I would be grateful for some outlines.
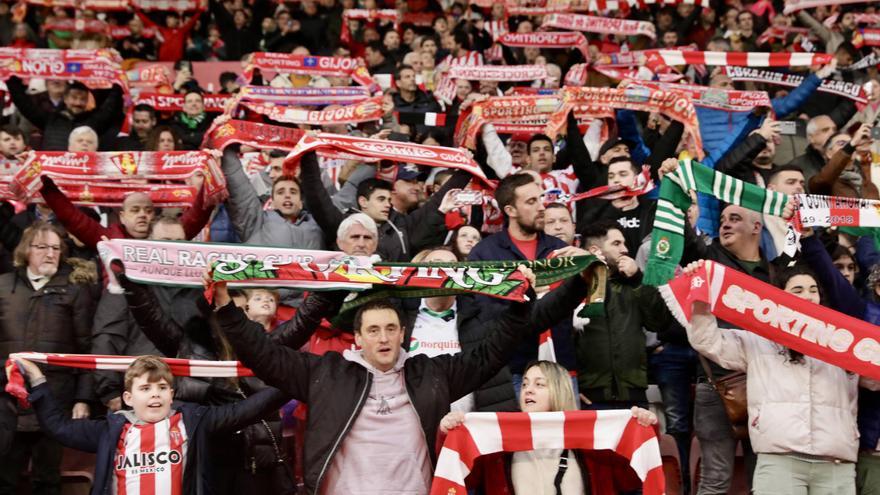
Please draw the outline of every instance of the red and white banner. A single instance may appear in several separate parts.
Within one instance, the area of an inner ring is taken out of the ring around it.
[[[744,91],[720,89],[694,85],[669,83],[650,81],[635,81],[629,80],[621,83],[620,88],[647,88],[684,93],[689,95],[694,105],[700,107],[739,112],[751,111],[760,108],[766,108],[773,112],[772,105],[769,95],[764,91]]]
[[[213,156],[207,153],[198,151],[175,151],[171,152],[31,152],[27,160],[13,178],[10,189],[17,198],[23,200],[33,197],[39,190],[41,186],[40,176],[45,175],[62,181],[89,182],[101,186],[109,186],[113,181],[124,183],[145,179],[152,180],[175,180],[182,181],[198,173],[204,174],[204,189],[206,204],[215,204],[221,202],[226,197],[225,179]]]
[[[349,24],[349,20],[362,20],[370,22],[383,21],[393,23],[395,30],[400,20],[400,13],[394,9],[383,9],[379,10],[375,9],[344,9],[343,14],[340,38],[343,43],[348,44],[351,40],[351,36]]]
[[[658,59],[668,66],[694,65],[721,66],[770,67],[799,67],[829,64],[833,57],[833,54],[823,54],[784,52],[771,53],[767,52],[717,52],[674,50],[660,50],[647,50],[642,52],[646,58],[646,65],[650,66],[652,62]]]
[[[663,72],[656,74],[644,67],[640,67],[627,69],[622,69],[610,67],[602,65],[593,65],[592,69],[601,74],[615,80],[621,81],[629,79],[634,80],[650,80],[656,76],[662,82],[675,82],[685,78],[683,74],[672,72]]]
[[[803,227],[859,227],[880,228],[880,201],[858,198],[839,197],[808,194],[793,195],[797,202],[797,226],[799,231]]]
[[[243,100],[248,101],[272,103],[291,106],[349,105],[369,99],[371,95],[369,89],[362,86],[358,87],[298,88],[277,88],[266,86],[248,86],[241,87],[238,96]]]
[[[484,65],[482,66],[454,66],[449,69],[448,76],[453,79],[460,79],[485,81],[525,81],[542,80],[549,77],[545,65],[524,65],[504,66]]]
[[[633,36],[645,36],[651,39],[656,39],[656,32],[654,24],[650,22],[575,14],[552,14],[545,17],[541,25],[542,30],[552,28],[571,31],[578,31],[594,33]]]
[[[141,104],[146,104],[161,112],[171,112],[182,111],[185,95],[183,94],[172,94],[148,93],[140,92],[133,101],[134,105]],[[221,113],[225,111],[225,107],[232,95],[224,94],[202,94],[206,112]]]
[[[280,73],[287,73],[339,77],[349,77],[359,84],[372,88],[375,84],[361,58],[355,58],[313,56],[297,55],[269,52],[256,52],[252,54],[249,68],[243,73],[246,80],[251,81],[253,68]]]
[[[562,99],[556,95],[536,95],[534,96],[516,96],[494,97],[475,103],[468,114],[460,116],[455,135],[455,143],[461,146],[472,149],[476,148],[476,139],[483,125],[490,123],[498,125],[510,125],[515,126],[519,123],[527,126],[532,129],[534,120],[546,123],[548,118],[562,107]],[[496,129],[501,133],[514,132],[508,128]]]
[[[806,36],[810,36],[811,32],[809,28],[781,26],[771,26],[764,31],[756,40],[756,45],[760,46],[772,40],[785,40],[786,37],[791,34]]]
[[[44,7],[60,7],[96,11],[123,11],[128,10],[132,7],[145,11],[176,11],[181,12],[197,10],[205,10],[207,6],[207,0],[24,0],[27,4]]]
[[[804,76],[798,74],[777,72],[745,67],[724,67],[725,74],[733,81],[750,81],[790,87],[797,87],[803,82]],[[825,78],[817,91],[838,95],[862,104],[867,103],[867,97],[862,86],[856,83],[826,79]]]
[[[293,128],[233,119],[211,129],[206,135],[203,147],[222,150],[230,144],[241,144],[260,149],[277,149],[288,151],[293,149],[305,133],[302,129]]]
[[[465,480],[478,457],[499,452],[514,452],[549,449],[610,450],[629,460],[629,465],[643,482],[642,492],[646,495],[661,495],[665,493],[665,480],[657,435],[653,428],[639,425],[630,410],[607,410],[603,411],[565,411],[534,413],[466,413],[463,424],[450,430],[439,453],[430,495],[466,495]]]
[[[586,85],[588,74],[588,64],[584,63],[576,64],[570,67],[564,78],[564,84],[570,86],[582,86]]]
[[[589,60],[588,42],[582,32],[533,32],[531,33],[508,33],[499,37],[498,42],[504,45],[512,47],[564,48],[576,48],[581,51],[585,59]]]
[[[77,81],[93,88],[111,88],[115,83],[126,90],[127,84],[119,64],[121,60],[117,52],[105,49],[91,50],[25,49],[5,47],[0,49],[0,80],[6,80],[13,76],[28,79],[33,77]]]
[[[323,156],[331,158],[354,159],[372,162],[387,160],[402,163],[411,163],[424,166],[452,168],[464,170],[491,186],[487,178],[469,152],[463,149],[434,146],[323,133],[306,134],[285,160],[285,173],[292,173],[297,166],[302,155],[314,151]]]
[[[828,6],[859,3],[875,3],[879,0],[786,0],[785,4],[784,13],[786,15],[796,11],[823,6]]]
[[[564,102],[561,108],[550,118],[546,131],[547,135],[554,137],[564,128],[568,113],[576,110],[581,113],[598,117],[614,117],[616,110],[625,109],[647,112],[658,112],[683,124],[689,140],[689,150],[702,157],[703,149],[695,107],[688,94],[644,87],[635,88],[563,87]]]
[[[707,260],[703,267],[691,274],[680,275],[659,289],[672,314],[685,326],[690,326],[693,301],[700,301],[710,304],[712,313],[718,318],[762,337],[811,357],[876,380],[880,379],[880,327],[810,302],[735,270]]]
[[[351,105],[319,110],[309,110],[266,103],[262,103],[242,100],[238,103],[254,112],[265,116],[274,121],[295,124],[325,125],[338,124],[355,124],[380,120],[384,114],[381,95]]]
[[[170,70],[167,66],[160,64],[146,64],[130,70],[126,71],[128,82],[131,87],[146,88],[157,88],[163,86],[172,87],[172,75]]]
[[[859,30],[862,37],[862,41],[864,46],[880,46],[880,28],[865,28]]]

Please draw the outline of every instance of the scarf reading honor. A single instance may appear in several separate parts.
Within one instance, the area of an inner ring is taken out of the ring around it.
[[[784,194],[768,190],[721,173],[703,165],[687,160],[682,160],[678,169],[664,178],[661,184],[655,217],[650,254],[643,281],[647,285],[659,286],[665,283],[673,277],[683,253],[686,212],[692,202],[689,192],[693,190],[707,194],[711,194],[723,202],[740,206],[755,211],[780,217],[789,198]]]
[[[302,155],[314,151],[321,155],[329,158],[350,159],[372,162],[384,160],[435,167],[444,167],[465,170],[488,185],[494,188],[469,152],[463,149],[424,145],[325,133],[314,134],[306,134],[284,161],[285,173],[293,173]]]
[[[23,377],[14,363],[15,359],[23,359],[37,363],[87,370],[101,370],[125,372],[128,368],[137,358],[136,356],[118,356],[71,354],[62,354],[31,352],[11,353],[5,365],[7,380],[5,391],[17,398],[22,407],[28,407],[26,390]],[[253,372],[237,361],[216,361],[169,358],[160,358],[168,364],[174,376],[217,378],[228,378],[253,376]]]
[[[642,490],[645,495],[661,495],[665,493],[665,479],[657,436],[653,428],[639,425],[629,410],[610,410],[606,411],[567,411],[532,413],[469,413],[465,415],[463,424],[451,430],[447,436],[439,454],[430,495],[466,495],[465,479],[473,468],[476,457],[499,452],[514,452],[551,449],[610,450],[629,460],[630,466],[643,482]]]
[[[87,185],[96,190],[104,187],[109,195],[114,185],[117,193],[113,201],[99,203],[121,205],[131,181],[144,180],[182,181],[199,172],[204,176],[203,192],[206,205],[221,203],[227,195],[224,177],[212,155],[198,151],[175,151],[171,152],[32,152],[10,183],[10,191],[21,200],[31,199],[41,188],[40,175],[46,175],[71,187],[81,187]]]
[[[682,274],[659,289],[672,314],[686,327],[691,323],[693,301],[709,303],[713,315],[738,327],[809,356],[869,378],[880,379],[880,344],[877,339],[880,334],[880,327],[810,302],[765,283],[738,271],[707,260],[704,265],[692,274]]]

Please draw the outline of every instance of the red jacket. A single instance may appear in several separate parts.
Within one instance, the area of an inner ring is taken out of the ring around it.
[[[105,235],[108,239],[121,238],[132,238],[123,225],[119,224],[113,224],[106,228],[78,209],[55,184],[50,178],[42,176],[43,185],[40,192],[47,205],[52,209],[61,224],[74,236],[90,249],[96,249],[97,244]],[[205,207],[201,190],[196,196],[196,200],[190,208],[186,209],[180,218],[187,240],[195,237],[204,227],[210,219],[212,208]]]
[[[145,25],[156,30],[160,39],[157,56],[157,61],[177,61],[184,58],[184,50],[185,44],[190,32],[194,27],[201,14],[201,11],[197,12],[189,21],[177,28],[170,28],[156,24],[147,15],[136,9],[136,13]]]

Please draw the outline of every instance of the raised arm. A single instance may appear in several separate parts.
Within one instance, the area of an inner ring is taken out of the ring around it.
[[[687,329],[688,339],[695,350],[707,357],[719,365],[730,370],[746,371],[748,362],[746,352],[746,346],[744,340],[746,332],[741,330],[719,329],[715,316],[711,313],[708,304],[701,302],[694,302],[691,324]]]
[[[69,411],[61,410],[52,394],[49,386],[44,379],[42,383],[33,386],[28,398],[36,414],[41,427],[50,436],[62,444],[73,449],[91,453],[96,453],[102,432],[107,428],[105,420],[72,419]]]
[[[805,233],[801,240],[801,259],[806,262],[815,273],[819,283],[824,289],[823,294],[831,308],[857,318],[863,318],[866,310],[866,304],[855,289],[833,265],[833,261],[819,238],[815,235]]]
[[[173,357],[177,355],[184,333],[183,329],[168,315],[163,311],[157,300],[148,286],[131,282],[124,273],[116,273],[117,280],[125,290],[125,298],[128,304],[128,308],[144,335],[151,341],[163,355]]]
[[[236,430],[256,422],[269,413],[279,408],[290,399],[278,389],[269,387],[261,390],[244,400],[221,406],[207,407],[205,417],[207,427],[209,431]]]
[[[11,99],[20,113],[35,126],[41,129],[45,129],[48,121],[49,114],[37,107],[26,93],[26,89],[21,79],[16,76],[12,76],[5,82],[9,91]]]
[[[106,97],[100,107],[95,109],[85,123],[100,135],[109,129],[113,123],[117,120],[123,108],[123,100],[122,91],[119,86],[114,85],[109,91]]]
[[[205,201],[204,183],[202,187],[197,193],[192,205],[184,211],[180,218],[180,222],[183,227],[186,239],[191,239],[197,236],[209,222],[214,208],[206,206]]]
[[[52,179],[45,175],[41,176],[42,186],[40,192],[46,204],[52,209],[60,223],[74,236],[90,249],[96,249],[97,244],[105,236],[109,238],[111,234],[110,230],[80,211],[58,188]]]
[[[216,311],[219,326],[234,349],[240,361],[254,372],[256,376],[268,384],[281,390],[298,400],[308,400],[311,366],[319,360],[318,356],[300,352],[273,342],[260,324],[248,320],[242,310],[231,301]]]
[[[312,152],[304,155],[300,162],[300,177],[303,185],[302,192],[309,212],[321,228],[324,234],[325,244],[331,245],[335,243],[337,230],[345,215],[334,205],[321,180],[321,173],[316,154]]]
[[[323,318],[329,315],[336,315],[341,307],[344,300],[348,293],[344,291],[337,291],[323,292],[318,291],[309,293],[292,318],[269,333],[270,340],[279,345],[288,347],[297,350],[308,342],[311,336],[319,326]]]
[[[221,162],[221,168],[227,180],[227,187],[229,194],[227,202],[230,218],[238,236],[244,242],[251,238],[261,227],[263,223],[263,215],[262,204],[250,183],[244,171],[238,155],[238,146],[231,145],[224,150]]]

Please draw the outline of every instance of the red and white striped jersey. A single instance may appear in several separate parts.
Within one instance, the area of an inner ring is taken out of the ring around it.
[[[116,481],[113,485],[113,493],[117,495],[151,495],[156,494],[183,495],[183,475],[185,467],[187,450],[187,436],[181,412],[157,423],[136,424],[128,423],[124,426],[117,445],[114,468]]]
[[[441,65],[447,68],[454,66],[477,66],[484,65],[483,55],[477,51],[467,51],[467,54],[457,57],[453,57],[450,53],[441,63]]]

